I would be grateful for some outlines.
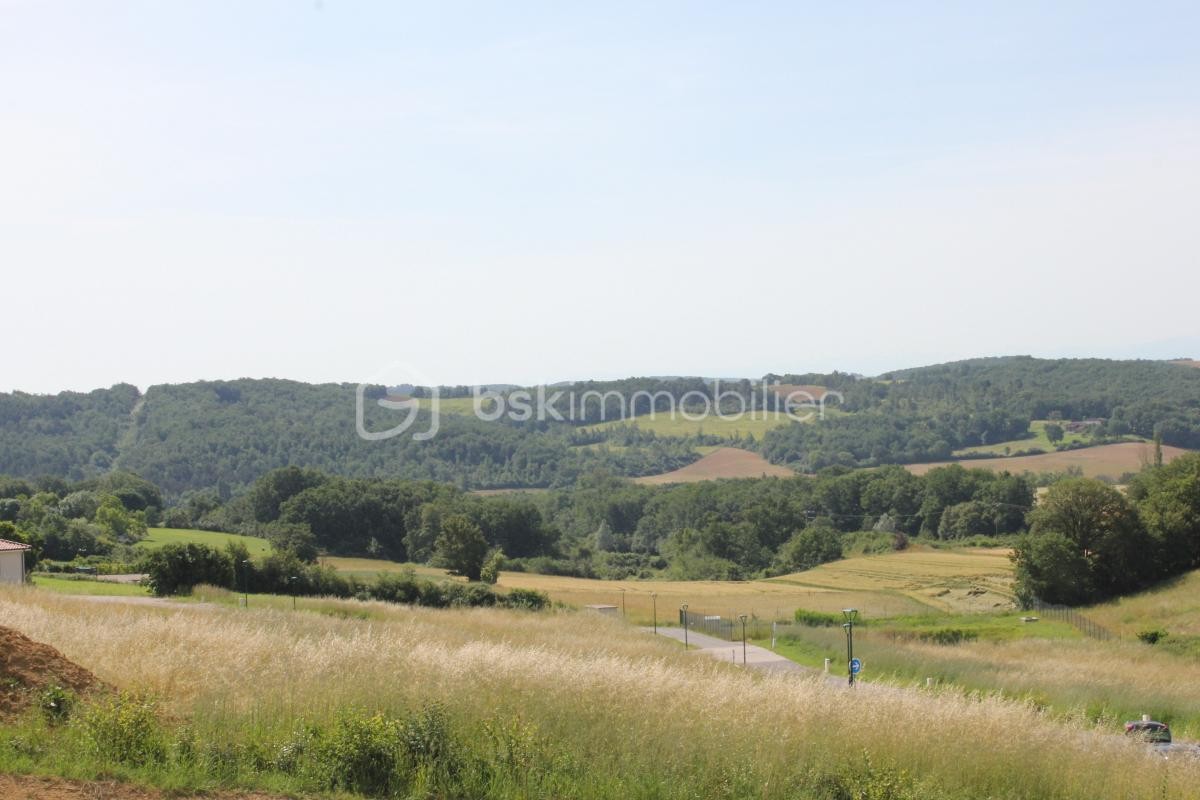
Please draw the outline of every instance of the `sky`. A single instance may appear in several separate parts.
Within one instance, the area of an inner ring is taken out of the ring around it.
[[[6,332],[0,391],[48,392],[243,377],[356,382],[403,372],[430,384],[533,383],[640,375],[748,376],[838,369],[866,373],[986,355],[1199,358],[1200,8],[1193,3],[1022,2],[972,3],[666,3],[68,2],[0,0],[0,319]]]

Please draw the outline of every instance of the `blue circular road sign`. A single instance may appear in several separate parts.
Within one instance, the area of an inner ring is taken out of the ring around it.
[[[861,672],[862,666],[861,659],[855,658],[850,661],[850,670],[851,674],[857,675]]]

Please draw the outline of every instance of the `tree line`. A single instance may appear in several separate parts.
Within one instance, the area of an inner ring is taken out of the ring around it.
[[[383,477],[454,484],[461,488],[564,488],[597,471],[629,477],[670,471],[696,460],[696,445],[731,444],[758,450],[773,461],[813,473],[832,466],[872,466],[948,459],[957,448],[1027,438],[1030,420],[1096,418],[1094,442],[1127,435],[1159,436],[1165,444],[1200,448],[1200,370],[1159,362],[1013,358],[975,360],[895,372],[873,379],[848,374],[766,375],[763,379],[722,382],[723,406],[731,411],[747,400],[778,402],[763,386],[776,382],[827,386],[842,394],[844,412],[814,424],[780,426],[759,442],[714,435],[667,437],[627,426],[596,428],[592,424],[604,419],[714,401],[716,383],[702,378],[646,378],[566,384],[547,389],[577,398],[575,420],[479,420],[469,413],[441,413],[441,431],[430,441],[414,441],[409,435],[369,443],[357,437],[354,384],[308,384],[284,380],[209,381],[150,387],[144,395],[126,383],[94,392],[51,395],[0,394],[0,472],[27,478],[50,473],[76,482],[115,470],[133,471],[156,484],[175,503],[193,493],[212,493],[216,503],[226,503],[270,469],[296,464],[349,478]],[[368,430],[385,430],[398,420],[374,401],[390,390],[372,386],[363,410]],[[428,411],[422,411],[412,430],[425,430]],[[464,397],[467,387],[452,387],[446,396]],[[407,387],[416,395],[428,394],[419,387]]]
[[[1098,481],[1082,478],[1068,479],[1052,485],[1030,515],[1030,531],[1020,539],[1015,551],[1017,593],[1025,604],[1035,599],[1074,606],[1140,590],[1157,582],[1200,567],[1200,454],[1187,454],[1165,465],[1147,467],[1133,479],[1125,493]]]

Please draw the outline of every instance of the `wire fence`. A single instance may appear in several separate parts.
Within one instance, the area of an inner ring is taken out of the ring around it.
[[[1094,621],[1071,607],[1052,604],[1035,599],[1031,605],[1031,610],[1035,611],[1044,616],[1064,621],[1073,626],[1088,637],[1102,641],[1109,641],[1118,640],[1122,638],[1119,634]]]
[[[679,623],[682,628],[684,624],[691,631],[733,642],[741,642],[743,634],[743,628],[740,616],[728,613],[722,614],[691,610],[685,611],[681,609],[679,613]],[[770,637],[772,629],[772,622],[748,614],[745,625],[745,634],[747,639],[760,639]]]

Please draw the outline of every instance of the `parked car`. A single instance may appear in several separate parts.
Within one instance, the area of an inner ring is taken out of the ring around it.
[[[1142,720],[1125,723],[1125,735],[1133,736],[1148,744],[1156,754],[1160,755],[1164,758],[1191,758],[1200,759],[1200,745],[1188,743],[1174,742],[1169,726],[1165,723],[1152,720],[1148,716],[1144,716]]]
[[[1151,744],[1172,744],[1172,736],[1169,726],[1165,723],[1154,721],[1145,716],[1142,720],[1127,722],[1125,726],[1125,734],[1134,737]]]

